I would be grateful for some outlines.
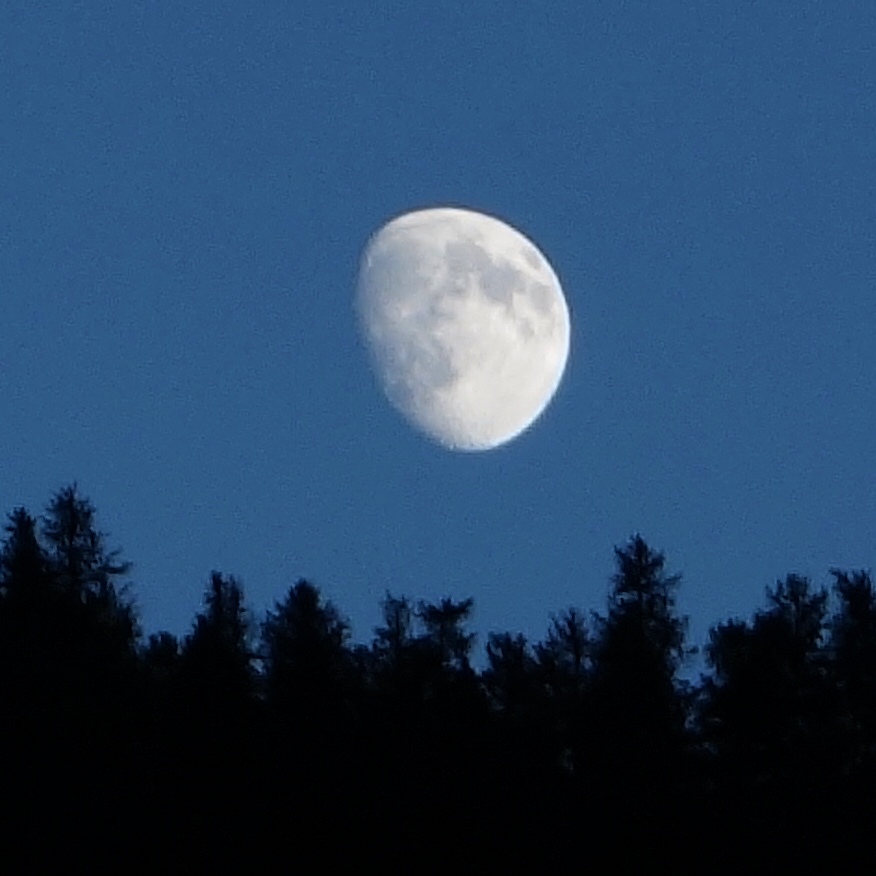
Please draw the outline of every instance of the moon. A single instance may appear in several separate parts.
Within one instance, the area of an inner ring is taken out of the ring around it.
[[[408,212],[387,223],[370,238],[361,257],[356,292],[356,305],[360,329],[375,373],[390,403],[413,427],[446,448],[465,452],[496,448],[521,434],[543,413],[560,384],[569,353],[570,316],[559,279],[544,255],[527,237],[499,219],[467,209],[441,207]]]

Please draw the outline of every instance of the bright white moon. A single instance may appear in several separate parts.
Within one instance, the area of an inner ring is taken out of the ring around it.
[[[467,451],[491,449],[519,435],[543,412],[560,383],[569,352],[570,319],[560,282],[544,255],[524,235],[497,219],[476,212],[452,208],[435,208],[408,213],[389,222],[370,239],[362,257],[357,290],[357,304],[362,332],[377,375],[392,405],[415,427],[448,448]]]

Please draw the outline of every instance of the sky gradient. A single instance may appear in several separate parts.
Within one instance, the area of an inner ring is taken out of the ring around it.
[[[354,3],[218,2],[110,4],[10,1],[0,13],[0,508],[41,510],[56,489],[75,480],[98,508],[100,524],[135,567],[131,578],[146,630],[187,631],[212,568],[238,576],[257,612],[277,601],[299,576],[312,580],[351,617],[356,640],[368,639],[385,589],[425,598],[474,596],[480,648],[488,631],[508,629],[542,637],[551,614],[571,605],[602,610],[616,546],[638,531],[682,574],[681,608],[691,616],[694,643],[718,620],[752,612],[776,578],[795,570],[825,584],[829,567],[870,568],[876,556],[876,210],[876,7],[870,2],[586,3]],[[399,212],[437,205],[464,206],[500,217],[530,237],[549,258],[565,289],[573,325],[566,379],[543,417],[517,440],[493,452],[455,455],[426,441],[389,408],[368,368],[352,308],[358,258],[370,234]]]

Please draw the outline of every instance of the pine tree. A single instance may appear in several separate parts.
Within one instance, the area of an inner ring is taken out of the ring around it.
[[[666,573],[664,555],[652,549],[638,534],[624,546],[615,549],[617,568],[609,597],[607,617],[597,619],[593,648],[593,668],[586,701],[583,742],[577,761],[579,780],[588,793],[588,817],[617,844],[618,856],[614,865],[643,866],[655,856],[665,861],[681,841],[683,826],[682,776],[686,747],[685,724],[685,702],[677,675],[685,656],[684,639],[687,621],[676,611],[676,593],[681,577]]]
[[[286,598],[269,613],[262,627],[262,646],[268,703],[284,723],[292,722],[301,726],[319,723],[342,708],[345,700],[345,688],[351,668],[350,656],[346,648],[350,631],[349,625],[330,601],[324,603],[317,588],[309,582],[300,579],[288,592]]]

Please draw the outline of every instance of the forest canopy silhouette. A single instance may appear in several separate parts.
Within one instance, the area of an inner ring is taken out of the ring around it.
[[[131,568],[98,527],[96,510],[74,485],[58,490],[39,517],[20,507],[8,514],[0,557],[0,742],[3,754],[3,846],[8,861],[76,863],[138,872],[191,859],[206,865],[324,866],[378,862],[393,870],[481,861],[514,867],[537,854],[543,869],[571,860],[613,870],[727,871],[754,864],[798,870],[872,867],[876,860],[871,835],[876,799],[876,591],[868,571],[834,569],[829,590],[791,573],[770,588],[749,619],[722,619],[711,628],[700,680],[681,678],[691,650],[676,600],[683,578],[669,570],[665,557],[637,534],[617,548],[607,604],[594,612],[570,606],[553,615],[541,642],[511,631],[488,635],[482,670],[473,666],[472,599],[415,600],[387,590],[370,643],[355,643],[343,612],[306,579],[293,583],[262,618],[252,614],[238,579],[214,570],[207,578],[202,605],[185,636],[143,632],[126,578]]]

